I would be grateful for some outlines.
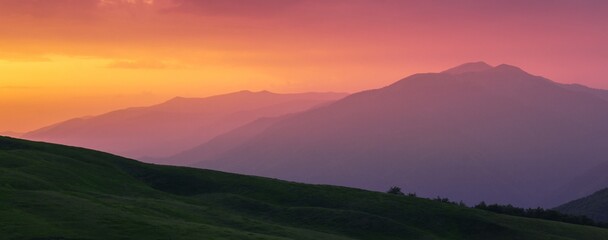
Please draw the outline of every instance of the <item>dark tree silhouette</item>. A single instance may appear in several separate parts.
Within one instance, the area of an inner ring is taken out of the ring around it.
[[[387,193],[391,194],[400,195],[404,195],[404,193],[402,192],[400,187],[394,186],[390,188],[387,192]]]
[[[601,227],[608,227],[608,224],[594,221],[586,216],[579,216],[564,214],[558,212],[554,210],[549,209],[537,208],[530,208],[526,209],[513,206],[509,204],[507,205],[501,205],[495,204],[487,205],[484,201],[474,207],[474,208],[481,209],[498,213],[516,216],[532,218],[536,218],[563,222],[575,224],[596,226]]]

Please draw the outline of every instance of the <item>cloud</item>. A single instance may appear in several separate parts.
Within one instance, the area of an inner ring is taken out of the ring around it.
[[[0,89],[11,90],[25,90],[34,89],[38,89],[39,87],[26,86],[14,85],[7,85],[3,86],[0,86]]]
[[[150,5],[154,4],[155,1],[153,0],[99,0],[99,4],[100,6],[109,5],[128,4],[145,4]]]
[[[89,15],[97,8],[98,0],[0,0],[0,14],[5,15],[24,15],[38,17],[60,16],[65,17],[80,16],[80,17]]]
[[[252,0],[248,1],[236,0],[173,0],[174,6],[164,9],[163,12],[174,13],[187,13],[212,16],[229,16],[252,17],[262,17],[283,12],[292,7],[300,3],[303,0]]]
[[[153,6],[156,0],[0,0],[0,16],[27,16],[39,18],[52,18],[73,19],[82,20],[96,17],[100,14],[99,10],[116,9],[143,6]]]
[[[34,55],[20,54],[10,54],[6,53],[4,54],[0,54],[0,60],[12,62],[50,62],[53,61],[49,58],[43,55],[39,54]]]
[[[109,64],[105,66],[109,68],[126,69],[161,69],[166,68],[169,66],[164,63],[160,61],[154,60],[128,60],[126,61],[122,60],[120,61],[116,61],[109,63]]]

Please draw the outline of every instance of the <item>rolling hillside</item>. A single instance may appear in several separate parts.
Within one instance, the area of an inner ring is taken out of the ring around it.
[[[603,229],[541,220],[512,217],[428,200],[341,187],[302,184],[205,170],[147,164],[92,150],[0,137],[0,236],[4,239],[313,239],[535,239],[608,239],[608,229]]]

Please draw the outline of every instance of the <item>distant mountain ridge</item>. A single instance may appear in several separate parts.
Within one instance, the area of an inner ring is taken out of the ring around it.
[[[563,196],[570,196],[574,195],[577,198],[582,198],[608,186],[608,173],[608,160],[592,167],[588,170],[578,175],[547,198],[567,199],[567,201],[573,200],[576,198],[569,198]]]
[[[554,209],[557,211],[568,214],[584,215],[594,220],[599,222],[608,223],[608,188],[605,188],[588,196],[575,200],[559,206]]]
[[[203,144],[170,157],[153,159],[148,162],[163,164],[181,166],[187,166],[195,164],[200,160],[197,159],[208,159],[222,154],[241,144],[246,142],[277,122],[290,116],[289,114],[277,117],[269,118],[261,118],[226,133],[218,136]]]
[[[18,137],[22,135],[22,133],[10,131],[6,131],[4,132],[0,132],[0,136]]]
[[[597,97],[608,101],[608,90],[598,89],[592,88],[579,84],[562,84],[561,86],[569,90],[575,91],[592,94],[593,95]]]
[[[466,63],[449,69],[442,72],[440,73],[453,74],[459,74],[473,72],[478,72],[490,70],[494,67],[484,62],[480,61],[481,62],[476,62]]]
[[[140,158],[147,156],[156,157],[171,155],[205,142],[218,135],[250,122],[261,117],[273,117],[306,110],[315,106],[344,97],[344,93],[316,93],[278,94],[265,91],[256,92],[246,91],[201,98],[189,98],[177,97],[163,103],[147,107],[130,108],[111,112],[97,116],[73,119],[24,134],[23,138],[91,148],[131,157]]]
[[[504,64],[492,67],[484,63],[473,63],[454,68],[441,73],[416,74],[383,88],[356,93],[326,106],[293,115],[267,126],[254,136],[248,135],[248,140],[234,144],[220,153],[202,156],[190,155],[191,160],[198,158],[200,162],[192,166],[313,183],[334,184],[376,190],[381,190],[393,185],[400,185],[423,196],[439,195],[476,204],[482,200],[499,203],[509,203],[525,207],[552,207],[590,192],[573,192],[553,198],[547,196],[554,196],[578,176],[605,161],[608,156],[604,146],[608,139],[608,102],[600,96],[607,91],[588,88],[573,90],[572,86],[553,82],[545,78],[532,75],[517,67]]]

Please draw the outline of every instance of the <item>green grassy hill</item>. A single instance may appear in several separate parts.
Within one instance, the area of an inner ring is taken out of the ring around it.
[[[559,239],[608,239],[608,229],[514,217],[422,199],[340,187],[299,184],[264,178],[187,168],[151,165],[91,150],[0,137],[0,239],[311,239]]]
[[[608,224],[608,188],[601,190],[596,192],[586,197],[572,201],[555,208],[557,211],[569,214],[580,215],[586,216],[596,221]]]

